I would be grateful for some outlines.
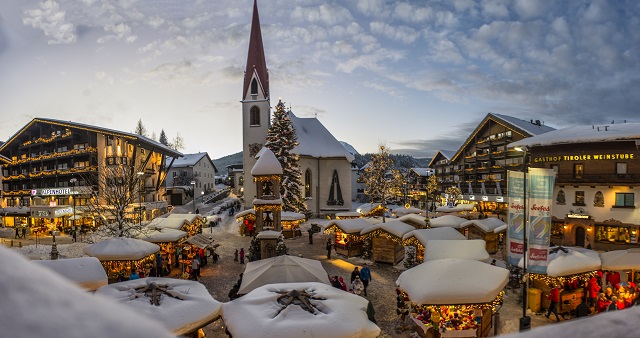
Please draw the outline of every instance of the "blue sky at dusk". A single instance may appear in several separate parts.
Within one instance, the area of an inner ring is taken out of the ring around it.
[[[374,151],[381,143],[395,151],[421,157],[433,155],[437,149],[456,150],[481,119],[490,112],[543,121],[553,127],[640,120],[640,2],[610,0],[535,1],[529,0],[497,1],[446,0],[431,1],[337,0],[258,0],[273,106],[280,96],[298,117],[317,117],[340,140],[350,143],[361,153]],[[179,133],[185,140],[185,153],[208,151],[213,159],[242,150],[241,111],[242,78],[246,60],[253,0],[8,0],[0,2],[0,138],[4,141],[34,117],[60,118],[132,132],[139,118],[157,136],[163,128],[170,139]]]

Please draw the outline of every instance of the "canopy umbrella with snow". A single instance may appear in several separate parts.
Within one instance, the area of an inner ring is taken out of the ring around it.
[[[556,278],[560,282],[567,280],[572,280],[576,278],[580,278],[587,280],[596,275],[596,271],[601,269],[602,263],[599,255],[596,251],[579,247],[549,247],[547,257],[547,275],[532,273],[530,275],[532,280],[546,280],[545,276]],[[521,258],[518,264],[519,267],[523,268],[523,259]]]
[[[94,297],[58,274],[28,260],[23,256],[0,245],[0,300],[0,314],[0,325],[3,337],[25,337],[106,338],[117,337],[162,338],[174,337],[158,322],[126,307],[99,297]]]
[[[243,276],[241,285],[238,294],[246,294],[257,288],[268,284],[285,283],[308,282],[318,282],[330,284],[327,273],[320,261],[288,255],[285,255],[254,261],[247,263]]]
[[[222,304],[213,299],[204,285],[195,281],[167,278],[150,277],[117,283],[101,287],[95,292],[98,296],[109,298],[132,309],[136,312],[157,320],[163,324],[165,328],[177,336],[189,334],[214,321],[221,316]]]
[[[486,245],[484,240],[468,240],[431,240],[425,250],[424,259],[425,261],[434,260],[445,258],[455,258],[468,259],[482,261],[487,261],[490,257],[490,256],[485,247]]]
[[[108,279],[104,269],[100,261],[94,257],[81,257],[77,258],[73,258],[53,260],[34,260],[33,262],[55,272],[74,283],[78,286],[89,291],[94,291],[100,287],[108,284]]]
[[[223,304],[223,318],[229,332],[235,337],[255,337],[259,332],[259,336],[285,338],[314,337],[351,338],[353,337],[368,338],[377,337],[380,333],[380,328],[368,319],[367,312],[368,300],[354,294],[348,293],[327,284],[315,282],[307,283],[291,283],[271,284],[260,287],[245,295],[230,302]]]

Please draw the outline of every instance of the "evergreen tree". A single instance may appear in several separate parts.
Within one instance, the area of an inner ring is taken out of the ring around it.
[[[147,130],[145,126],[143,124],[140,118],[139,121],[137,123],[134,133],[142,136],[147,137]]]
[[[372,244],[371,239],[365,239],[363,242],[363,249],[362,258],[366,260],[368,260],[372,258]]]
[[[402,175],[393,170],[393,160],[390,158],[388,150],[384,146],[380,146],[380,150],[378,153],[371,155],[371,159],[368,166],[365,168],[363,177],[366,187],[365,194],[371,198],[372,202],[380,202],[386,211],[386,205],[387,199],[392,198],[398,192],[404,183],[402,179]],[[385,222],[385,217],[383,212],[383,222]]]
[[[405,268],[409,269],[417,265],[416,254],[416,248],[413,246],[407,246],[406,249],[406,256],[403,264]]]
[[[461,193],[460,189],[454,186],[453,186],[451,187],[450,187],[445,190],[445,194],[447,195],[447,204],[453,206],[457,205],[459,196],[461,195]]]
[[[249,256],[250,260],[260,260],[261,258],[261,253],[260,240],[256,237],[254,236],[251,241],[249,249]]]
[[[268,130],[265,146],[272,151],[282,166],[283,173],[280,191],[283,202],[283,210],[306,214],[308,210],[303,196],[302,183],[302,174],[298,162],[299,156],[292,152],[293,148],[298,145],[296,134],[283,102],[279,101],[274,112],[270,128]]]
[[[160,133],[160,134],[158,142],[164,145],[168,146],[169,144],[169,142],[165,132],[163,128]]]
[[[277,245],[275,251],[276,249],[276,254],[277,256],[288,255],[288,249],[284,241],[284,239],[281,235],[278,239]]]

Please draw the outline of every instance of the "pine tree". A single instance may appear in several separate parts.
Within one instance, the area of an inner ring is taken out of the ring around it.
[[[163,128],[160,133],[160,134],[158,142],[164,145],[168,146],[169,144],[169,142],[165,132]]]
[[[138,120],[134,133],[146,137],[147,137],[147,130],[145,126],[143,124],[140,118],[139,121]]]
[[[288,249],[284,241],[284,239],[281,235],[278,239],[277,245],[275,251],[276,249],[276,254],[277,256],[288,255]]]
[[[407,246],[406,249],[406,256],[403,263],[405,268],[409,269],[417,265],[416,256],[416,248],[413,246]]]
[[[303,197],[302,182],[302,174],[298,162],[299,156],[292,152],[293,148],[298,145],[296,134],[283,102],[279,101],[274,112],[271,124],[267,134],[267,139],[265,146],[273,152],[280,163],[283,171],[282,180],[280,189],[281,197],[283,201],[283,210],[306,214],[308,210]]]
[[[368,260],[372,258],[372,246],[371,239],[365,239],[363,242],[363,246],[362,257],[363,259]]]
[[[385,210],[387,199],[394,196],[403,184],[402,176],[392,169],[394,164],[389,155],[389,151],[384,146],[380,146],[380,150],[378,153],[371,155],[371,159],[366,168],[363,177],[366,187],[365,194],[371,198],[372,202],[380,202]],[[385,218],[383,213],[383,222],[385,222]]]
[[[261,251],[260,240],[256,237],[254,236],[251,241],[249,249],[249,256],[250,260],[260,260],[261,258]]]

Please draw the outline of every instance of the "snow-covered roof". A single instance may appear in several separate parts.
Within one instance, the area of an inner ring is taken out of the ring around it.
[[[165,330],[160,323],[121,305],[102,298],[93,296],[56,273],[39,265],[29,261],[23,256],[0,245],[0,300],[0,314],[0,325],[3,337],[30,337],[101,338],[124,337],[151,338],[165,338],[176,337]]]
[[[77,258],[73,258],[52,260],[34,260],[33,262],[53,271],[74,283],[80,287],[89,291],[94,291],[100,287],[108,284],[108,278],[104,269],[100,261],[94,257],[81,257]]]
[[[326,158],[339,158],[344,157],[349,162],[355,161],[355,156],[348,151],[324,126],[317,118],[299,118],[289,110],[288,114],[296,133],[298,145],[291,151],[300,155],[306,156]]]
[[[198,163],[202,158],[208,155],[207,152],[202,152],[200,153],[188,154],[184,154],[180,157],[175,160],[172,165],[172,168],[188,167],[192,167]]]
[[[578,247],[562,247],[568,252],[566,253],[561,249],[552,254],[551,251],[559,247],[550,247],[547,259],[548,263],[547,270],[547,275],[553,277],[565,276],[593,271],[601,269],[601,260],[597,251]],[[517,265],[521,267],[523,266],[523,260],[522,257]]]
[[[223,318],[227,328],[234,337],[254,337],[259,332],[262,337],[295,338],[304,337],[361,338],[370,338],[377,337],[380,333],[380,328],[368,319],[366,311],[369,301],[363,297],[348,293],[329,285],[316,282],[306,283],[287,283],[266,285],[230,302],[223,304]],[[286,306],[277,301],[281,296],[283,301],[287,301],[285,295],[292,290],[298,290],[310,295],[314,298],[310,302],[313,307],[313,313],[308,312],[294,302]]]
[[[605,270],[640,270],[640,249],[627,249],[625,250],[617,250],[606,252],[600,254],[602,269]]]
[[[385,223],[380,223],[372,225],[362,230],[361,233],[363,235],[374,231],[378,229],[386,231],[386,232],[395,236],[401,238],[407,233],[411,231],[415,230],[415,228],[408,224],[401,222],[397,220],[390,220]]]
[[[350,144],[344,141],[339,141],[349,153],[355,156],[357,154],[359,154],[355,148]]]
[[[420,215],[414,214],[407,214],[397,218],[398,221],[405,222],[411,222],[419,224],[422,226],[426,226],[425,217]]]
[[[283,173],[281,165],[274,154],[269,148],[263,147],[263,148],[258,155],[259,155],[258,159],[251,170],[252,176],[258,176],[281,175]]]
[[[430,167],[434,166],[437,162],[441,160],[440,157],[442,157],[448,161],[446,162],[450,162],[451,159],[455,156],[456,152],[457,151],[447,150],[438,150],[429,163],[428,167]]]
[[[456,216],[452,215],[445,215],[437,217],[430,219],[430,223],[431,227],[444,227],[461,228],[462,224],[469,220]]]
[[[156,218],[145,227],[155,229],[164,228],[176,230],[180,230],[185,224],[189,224],[189,221],[179,217],[177,218],[172,218],[166,217],[168,218]]]
[[[337,217],[359,217],[363,216],[358,212],[354,211],[351,211],[347,212],[339,212],[334,215]]]
[[[323,267],[320,261],[316,260],[293,256],[285,255],[254,261],[247,263],[243,276],[241,285],[238,294],[246,294],[259,287],[270,284],[285,283],[318,282],[330,285],[327,272]]]
[[[149,242],[137,239],[120,237],[118,238],[112,238],[94,244],[88,245],[83,248],[83,252],[88,255],[97,258],[101,261],[120,260],[138,260],[159,251],[159,246]]]
[[[332,220],[324,225],[324,229],[327,229],[334,225],[340,229],[345,233],[354,234],[360,234],[362,230],[373,225],[365,219],[361,218],[354,218],[352,219]]]
[[[452,207],[448,206],[441,206],[436,208],[437,213],[438,212],[454,212],[471,211],[475,208],[475,204],[459,204]]]
[[[403,290],[408,294],[411,301],[417,304],[436,305],[445,305],[487,303],[492,302],[507,284],[509,276],[509,270],[474,260],[455,258],[442,259],[427,261],[402,273],[396,282],[399,288]]]
[[[575,126],[552,131],[514,142],[508,145],[509,148],[524,146],[530,147],[577,143],[589,143],[626,140],[635,140],[640,139],[640,123],[622,123],[620,124],[613,124],[602,126],[587,125]]]
[[[303,214],[287,211],[282,211],[281,214],[281,220],[284,221],[292,221],[303,220],[307,217]],[[248,215],[255,215],[255,209],[251,208],[238,213],[235,216],[236,219],[238,219]],[[268,204],[273,204],[273,200],[268,200],[272,202]]]
[[[173,213],[169,215],[168,214],[167,219],[181,219],[187,221],[188,223],[192,223],[197,220],[202,218],[202,216],[198,214],[183,214]]]
[[[403,236],[403,240],[407,240],[412,237],[415,237],[422,245],[426,247],[426,243],[431,240],[462,240],[466,239],[466,237],[453,228],[447,227],[440,228],[420,229],[413,230],[407,233]]]
[[[502,228],[506,229],[503,225],[507,224],[498,218],[494,217],[488,217],[488,218],[473,220],[468,221],[461,224],[461,227],[468,227],[474,225],[481,229],[486,233],[493,232],[498,228]]]
[[[400,216],[410,214],[420,214],[422,211],[423,210],[413,207],[408,208],[404,207],[400,207],[393,209],[392,213],[393,212],[396,216]]]
[[[255,236],[259,239],[261,238],[268,239],[276,239],[282,236],[282,233],[279,231],[267,230],[263,230],[265,231],[261,231]]]
[[[381,206],[381,204],[379,203],[366,203],[361,205],[355,210],[358,212],[364,215],[368,215],[373,210]]]
[[[197,234],[195,235],[190,237],[184,242],[194,245],[199,248],[203,249],[208,247],[212,247],[214,241],[215,241],[212,235],[210,234]]]
[[[168,278],[149,277],[117,283],[101,287],[96,292],[96,296],[105,297],[124,305],[136,312],[159,321],[168,330],[177,336],[190,333],[213,321],[221,315],[222,304],[214,299],[204,285],[196,281]],[[166,287],[171,296],[160,291],[160,302],[158,306],[153,304],[149,295],[139,289],[149,286],[152,282],[161,287]]]
[[[263,199],[255,198],[252,202],[253,205],[280,205],[283,203],[281,198],[273,199]]]
[[[430,168],[419,168],[415,167],[417,168],[411,168],[410,170],[415,172],[418,176],[424,177],[432,175],[434,173],[434,169]]]
[[[166,228],[161,227],[141,234],[136,238],[149,242],[154,243],[158,243],[175,242],[187,236],[187,232],[166,227]]]
[[[457,258],[484,261],[490,258],[489,254],[486,250],[486,242],[480,239],[474,240],[468,240],[430,240],[427,247],[425,247],[424,260],[435,260],[445,258]]]
[[[506,115],[492,113],[488,115],[492,115],[501,119],[526,132],[530,135],[538,135],[542,134],[556,130],[555,128],[541,124],[542,125],[538,125],[529,120],[529,121]]]

